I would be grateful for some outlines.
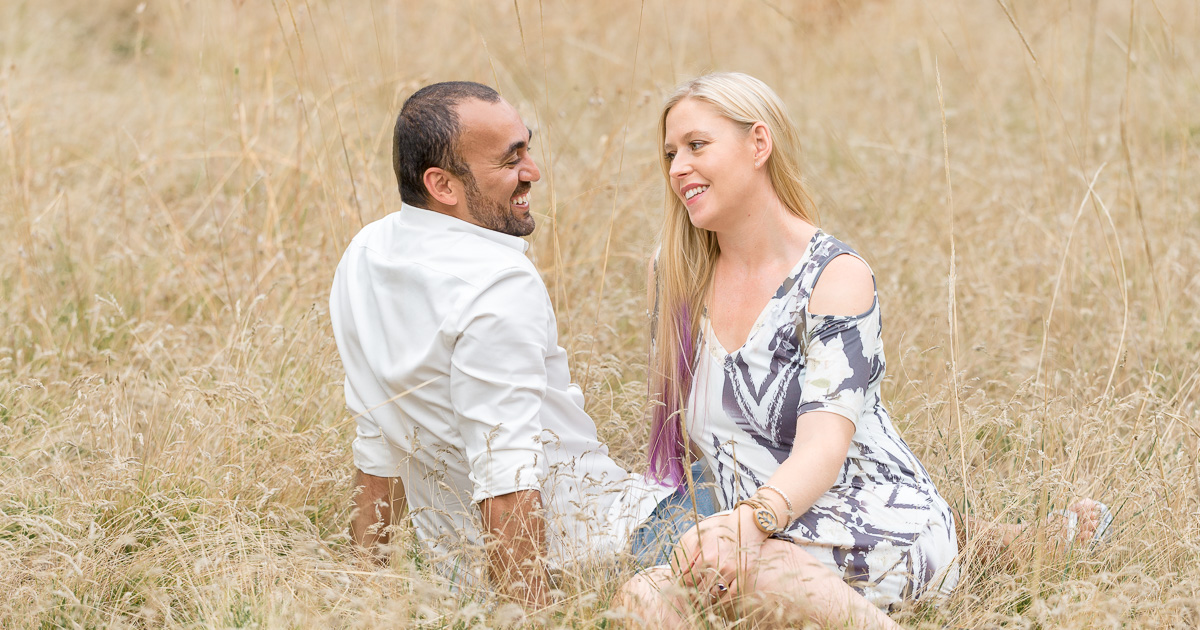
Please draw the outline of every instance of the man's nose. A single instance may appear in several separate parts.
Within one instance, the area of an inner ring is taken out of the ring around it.
[[[526,158],[526,164],[522,171],[522,181],[535,182],[540,181],[540,171],[535,161],[534,161],[531,156]]]

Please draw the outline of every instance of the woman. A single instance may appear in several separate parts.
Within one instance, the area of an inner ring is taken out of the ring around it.
[[[967,530],[964,516],[949,507],[892,424],[878,392],[884,373],[880,314],[872,271],[852,249],[815,227],[813,204],[800,182],[798,136],[779,98],[764,83],[742,73],[704,75],[681,86],[666,102],[658,130],[664,149],[661,163],[669,184],[666,219],[650,282],[655,317],[651,383],[656,405],[650,452],[651,473],[686,494],[696,488],[696,467],[688,468],[684,459],[701,458],[716,481],[718,500],[727,511],[701,521],[679,540],[669,567],[657,567],[625,584],[620,595],[655,622],[682,622],[688,601],[666,586],[679,582],[700,594],[700,604],[719,604],[722,610],[763,617],[768,609],[793,621],[806,620],[857,627],[896,627],[881,610],[951,590],[957,581],[956,554]],[[1113,517],[1104,504],[1083,498],[1046,519],[1050,553],[1105,538]],[[1028,537],[1029,525],[972,520],[975,553],[983,559],[1015,560]],[[692,496],[693,512],[703,517],[715,510],[705,496]]]
[[[957,545],[951,510],[889,419],[878,390],[884,374],[880,311],[871,270],[851,248],[814,226],[814,206],[800,181],[798,135],[779,98],[762,82],[744,74],[721,73],[702,76],[681,86],[666,103],[659,126],[670,199],[655,268],[657,324],[651,380],[657,406],[650,453],[651,472],[671,484],[686,485],[686,445],[707,463],[725,511],[702,521],[679,540],[670,566],[641,573],[622,589],[652,621],[682,623],[687,599],[664,587],[677,581],[693,589],[691,597],[748,615],[782,614],[789,620],[864,627],[895,627],[881,609],[949,590],[955,585]]]

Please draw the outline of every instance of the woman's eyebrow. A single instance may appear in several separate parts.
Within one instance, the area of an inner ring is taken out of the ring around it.
[[[703,137],[707,137],[707,135],[704,131],[698,130],[692,130],[682,135],[681,142],[686,145],[689,140],[698,136]],[[664,143],[664,148],[669,149],[674,146],[669,140]]]

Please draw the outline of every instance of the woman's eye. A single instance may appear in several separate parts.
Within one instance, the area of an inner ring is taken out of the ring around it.
[[[699,141],[694,141],[689,143],[689,148],[694,151],[700,150],[704,145],[704,143]]]
[[[673,161],[673,160],[675,156],[675,152],[669,152],[665,153],[665,158],[668,162]]]

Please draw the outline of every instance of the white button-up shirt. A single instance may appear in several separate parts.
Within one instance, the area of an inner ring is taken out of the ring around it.
[[[331,321],[345,371],[345,397],[359,425],[353,447],[356,467],[370,475],[402,478],[416,533],[442,572],[457,581],[472,581],[480,569],[478,549],[481,538],[478,501],[522,490],[540,490],[547,520],[548,560],[559,567],[620,550],[631,532],[671,490],[624,470],[610,458],[583,406],[582,392],[570,381],[566,352],[558,346],[555,316],[543,280],[525,254],[526,241],[435,212],[405,205],[400,210],[367,226],[352,240],[337,269],[331,295]]]

